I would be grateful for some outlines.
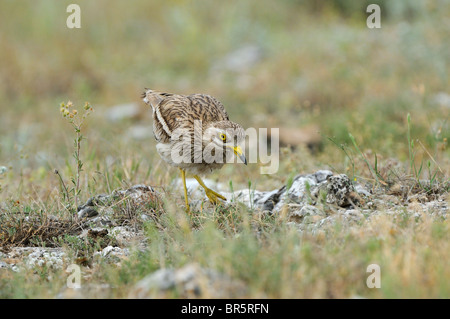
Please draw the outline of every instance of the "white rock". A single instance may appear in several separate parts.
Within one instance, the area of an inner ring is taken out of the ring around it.
[[[443,107],[450,108],[450,94],[449,94],[445,92],[439,92],[433,96],[433,101],[437,104]]]
[[[0,175],[5,174],[8,170],[9,169],[5,166],[0,166]]]
[[[135,125],[131,127],[130,127],[127,132],[128,137],[129,137],[136,140],[142,140],[153,139],[153,130],[152,126],[144,125]]]
[[[107,117],[110,121],[115,122],[117,122],[126,119],[131,119],[137,117],[140,113],[140,108],[138,104],[136,103],[128,103],[126,104],[122,104],[118,105],[108,108],[107,113]]]

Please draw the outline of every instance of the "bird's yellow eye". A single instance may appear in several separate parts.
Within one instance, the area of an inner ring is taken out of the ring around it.
[[[220,139],[225,142],[226,140],[226,135],[222,133],[220,135]]]

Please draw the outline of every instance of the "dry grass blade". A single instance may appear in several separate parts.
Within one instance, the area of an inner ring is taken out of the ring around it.
[[[51,247],[55,247],[59,246],[58,239],[64,236],[77,234],[82,230],[83,224],[72,221],[68,219],[60,219],[40,218],[40,216],[33,217],[19,218],[16,219],[12,218],[5,220],[3,215],[3,219],[0,225],[0,247],[6,252],[9,248],[19,246],[23,247],[27,246],[36,247],[42,246]]]

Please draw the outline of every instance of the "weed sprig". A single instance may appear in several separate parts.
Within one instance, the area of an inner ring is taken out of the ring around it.
[[[61,176],[57,170],[54,171],[59,176],[65,191],[65,196],[69,198],[66,199],[70,202],[71,200],[69,197],[71,192],[73,198],[73,207],[76,212],[78,205],[78,198],[80,194],[80,175],[83,169],[83,163],[80,157],[81,143],[84,138],[81,132],[84,123],[86,119],[94,110],[89,102],[85,102],[82,113],[80,113],[74,108],[74,104],[70,101],[66,103],[62,102],[60,105],[60,112],[63,117],[71,124],[73,129],[75,133],[73,158],[75,159],[76,172],[75,176],[71,176],[71,180],[73,187],[68,190],[63,181]]]

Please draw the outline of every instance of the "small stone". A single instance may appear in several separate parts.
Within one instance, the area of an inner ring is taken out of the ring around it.
[[[333,173],[331,171],[327,170],[320,170],[313,174],[316,179],[317,183],[319,183],[326,182],[329,177],[333,176]]]
[[[5,174],[8,170],[8,168],[4,166],[0,166],[0,175]]]
[[[1,261],[0,262],[0,269],[5,268],[10,268],[10,265],[8,263]]]
[[[133,126],[128,129],[127,136],[133,139],[140,141],[150,139],[154,138],[153,137],[153,131],[151,126],[140,125],[137,125]]]
[[[98,213],[96,209],[90,206],[86,206],[86,207],[82,209],[82,210],[78,212],[78,218],[86,218],[93,217],[97,215],[98,215]]]
[[[111,107],[107,110],[107,117],[110,121],[114,122],[118,122],[122,120],[129,119],[137,118],[140,115],[141,109],[137,103],[129,103],[125,104],[122,104]]]
[[[355,191],[359,194],[361,194],[368,197],[371,196],[371,193],[363,186],[359,184],[358,183],[355,187]]]
[[[328,203],[337,205],[341,207],[345,207],[352,204],[351,199],[351,195],[354,190],[353,186],[349,179],[347,175],[343,174],[338,175],[329,177],[326,187],[327,193],[326,199]]]
[[[445,92],[440,92],[436,94],[435,94],[432,99],[434,103],[435,103],[443,107],[448,108],[450,109],[450,94],[449,94]]]

